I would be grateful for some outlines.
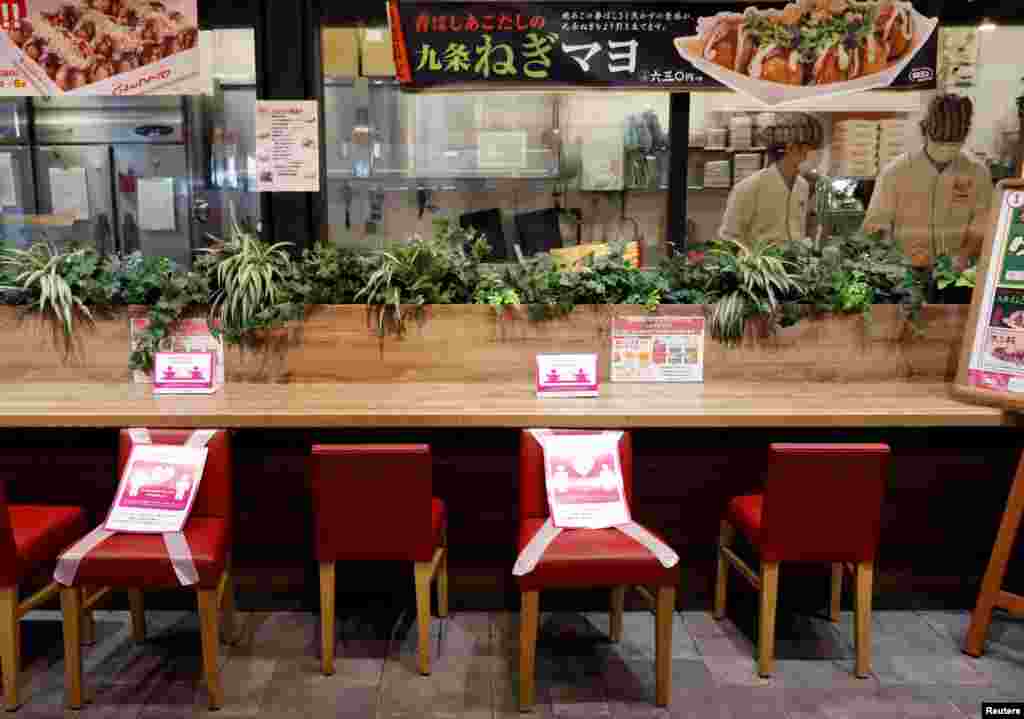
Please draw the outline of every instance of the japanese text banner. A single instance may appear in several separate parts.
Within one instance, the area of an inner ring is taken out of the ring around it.
[[[509,85],[585,85],[699,90],[733,88],[771,105],[885,87],[904,89],[933,89],[936,85],[937,40],[935,34],[936,20],[923,17],[910,3],[899,0],[801,0],[787,4],[775,2],[743,3],[519,3],[426,2],[389,0],[399,79],[406,85],[419,88],[487,83]]]

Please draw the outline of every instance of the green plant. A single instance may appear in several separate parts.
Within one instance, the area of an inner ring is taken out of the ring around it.
[[[483,271],[473,298],[475,304],[487,304],[493,307],[497,315],[501,318],[506,307],[519,307],[522,303],[518,292],[504,282],[501,275],[493,271]]]
[[[709,269],[711,263],[704,247],[700,245],[684,253],[678,252],[661,263],[659,270],[668,287],[662,302],[676,304],[704,305],[709,302],[709,290],[714,278]]]
[[[6,290],[19,290],[27,300],[29,308],[54,321],[62,330],[67,341],[72,337],[74,317],[79,314],[89,322],[93,317],[88,305],[109,305],[112,298],[112,283],[109,270],[93,250],[73,247],[62,253],[43,240],[24,250],[10,248],[3,251],[0,262],[13,282]]]
[[[123,257],[113,256],[109,259],[113,286],[112,295],[115,304],[139,305],[153,304],[158,300],[160,289],[168,277],[176,270],[175,263],[167,257],[144,257],[141,252],[137,251]]]
[[[164,277],[158,292],[159,298],[149,310],[147,316],[148,322],[145,328],[136,334],[130,358],[130,368],[148,372],[152,370],[155,354],[160,348],[161,343],[170,335],[176,323],[182,318],[204,306],[209,302],[210,288],[207,275],[197,272],[171,274]]]
[[[938,290],[944,290],[951,287],[960,288],[974,288],[976,284],[976,265],[962,271],[957,270],[954,266],[952,258],[945,254],[937,258],[933,273],[933,279]]]
[[[649,311],[655,310],[669,290],[668,281],[657,272],[640,270],[629,263],[624,258],[625,244],[616,244],[611,247],[609,253],[603,256],[590,255],[584,258],[582,265],[577,271],[569,273],[571,297],[574,304],[630,304],[643,305]]]
[[[723,240],[715,243],[710,251],[714,261],[709,268],[712,278],[709,296],[714,299],[709,324],[709,335],[727,345],[735,345],[743,338],[747,320],[756,317],[765,318],[768,331],[774,331],[780,319],[782,303],[786,300],[798,299],[801,288],[793,272],[793,267],[784,257],[782,248],[758,240],[749,246],[737,241]]]
[[[414,236],[405,242],[393,244],[388,248],[374,252],[369,261],[369,274],[364,285],[355,295],[356,300],[363,298],[367,306],[377,309],[378,333],[384,336],[388,317],[392,320],[398,334],[404,333],[406,315],[402,307],[412,305],[418,314],[426,304],[466,303],[472,301],[482,274],[481,263],[489,251],[486,241],[475,233],[455,228],[446,221],[435,222],[435,233],[430,237]]]
[[[243,228],[235,221],[233,209],[228,239],[221,240],[211,237],[213,244],[197,262],[198,269],[207,275],[212,290],[210,314],[211,326],[229,342],[241,344],[255,331],[271,328],[302,316],[302,307],[288,291],[290,283],[295,281],[296,275],[291,257],[284,248],[292,244],[287,242],[267,243]]]
[[[365,286],[367,278],[367,259],[354,249],[340,247],[331,242],[320,242],[311,250],[304,250],[298,270],[301,281],[296,293],[302,295],[305,302],[309,304],[347,304],[354,303],[358,292]]]

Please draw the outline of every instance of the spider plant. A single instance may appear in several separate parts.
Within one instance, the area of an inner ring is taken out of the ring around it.
[[[261,320],[275,309],[285,296],[284,284],[293,273],[291,257],[284,248],[293,244],[288,242],[268,243],[239,226],[232,207],[227,240],[218,240],[211,236],[214,245],[204,251],[208,254],[200,264],[209,277],[214,288],[210,313],[212,325],[219,324],[221,331],[238,335],[261,325]]]
[[[709,253],[712,257],[713,297],[718,296],[710,312],[709,333],[713,338],[731,346],[740,342],[744,336],[747,319],[765,318],[771,331],[776,327],[783,301],[799,294],[802,288],[791,270],[791,265],[785,260],[782,249],[770,243],[756,240],[749,245],[733,240],[724,240],[715,244]]]
[[[79,313],[91,322],[92,316],[82,297],[71,284],[81,277],[81,266],[91,260],[92,271],[96,268],[95,257],[89,258],[87,249],[77,249],[67,252],[60,252],[47,242],[39,242],[26,249],[4,249],[0,255],[0,264],[19,286],[5,287],[1,289],[21,292],[31,298],[30,308],[53,320],[63,331],[66,340],[72,337],[74,316]]]

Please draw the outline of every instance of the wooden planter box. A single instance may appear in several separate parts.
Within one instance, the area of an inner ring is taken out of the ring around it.
[[[227,375],[230,382],[533,382],[534,356],[540,352],[598,352],[604,377],[608,367],[610,318],[614,315],[644,315],[646,310],[637,306],[580,306],[567,317],[539,322],[529,320],[526,308],[508,309],[500,319],[492,307],[477,305],[430,305],[408,321],[404,335],[378,336],[375,313],[360,305],[309,306],[305,322],[266,334],[255,349],[227,351]],[[931,305],[923,309],[923,334],[915,337],[895,305],[874,306],[870,323],[860,316],[821,316],[805,320],[770,337],[749,336],[740,347],[729,348],[708,340],[705,353],[706,381],[823,381],[846,382],[910,380],[949,381],[954,377],[969,305]],[[128,318],[143,308],[124,308],[77,328],[72,351],[66,356],[48,324],[31,315],[19,320],[17,308],[0,307],[0,382],[121,382],[130,380]],[[702,307],[664,305],[657,310],[658,315],[702,315]]]

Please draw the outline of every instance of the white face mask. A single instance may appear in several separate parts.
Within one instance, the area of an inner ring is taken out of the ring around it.
[[[945,143],[929,140],[927,147],[927,151],[932,160],[940,164],[949,163],[956,159],[961,152],[963,147],[963,143]]]

